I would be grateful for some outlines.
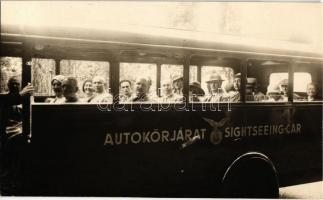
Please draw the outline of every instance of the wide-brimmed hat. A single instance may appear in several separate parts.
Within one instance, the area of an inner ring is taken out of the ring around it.
[[[220,75],[216,74],[212,74],[206,82],[206,83],[218,81],[224,81],[221,77]]]
[[[279,88],[275,87],[276,86],[269,85],[267,88],[267,94],[276,94],[274,95],[280,94],[280,92]]]
[[[201,88],[201,84],[199,82],[195,81],[193,83],[192,81],[189,85],[189,88],[195,88],[197,92],[197,94],[196,95],[200,96],[204,96],[205,94],[204,90]]]
[[[278,85],[280,86],[283,85],[287,85],[288,87],[288,79],[284,79],[280,81]]]
[[[183,76],[181,75],[175,75],[173,78],[173,82],[175,82],[181,79],[183,79]]]
[[[241,73],[236,73],[234,76],[234,78],[241,78]]]
[[[247,84],[251,84],[249,85],[256,84],[257,83],[257,79],[252,77],[248,78],[247,79]]]

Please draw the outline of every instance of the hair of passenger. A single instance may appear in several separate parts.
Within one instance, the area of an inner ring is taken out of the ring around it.
[[[121,80],[119,84],[121,86],[122,83],[127,82],[128,82],[130,86],[132,86],[132,82],[130,80],[124,79],[125,80]]]
[[[147,84],[149,88],[152,84],[152,81],[150,77],[139,77],[135,80],[137,81],[143,79],[147,81]]]
[[[94,79],[98,79],[102,81],[104,85],[105,83],[106,85],[106,81],[104,77],[99,75],[95,76],[92,78],[92,82]]]
[[[311,82],[307,84],[306,88],[307,88],[311,85],[312,85],[317,89],[318,89],[317,84],[316,84],[312,82]]]
[[[9,78],[8,83],[7,82],[8,88],[12,83],[13,85],[13,82],[17,80],[19,83],[19,77],[17,76],[13,76]]]
[[[88,83],[88,82],[92,83],[92,80],[90,79],[86,79],[83,83],[82,87],[82,91],[85,92],[84,88],[86,83]]]
[[[77,87],[78,87],[78,82],[76,78],[72,76],[69,76],[64,79],[65,80]]]

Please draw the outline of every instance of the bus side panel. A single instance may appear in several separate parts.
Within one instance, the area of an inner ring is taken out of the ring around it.
[[[322,105],[316,105],[318,106],[298,107],[292,108],[288,106],[258,107],[250,107],[245,109],[245,124],[261,126],[263,133],[266,125],[269,131],[268,135],[262,134],[260,135],[259,129],[252,142],[257,149],[253,149],[265,154],[271,159],[275,166],[278,173],[279,181],[280,186],[285,186],[307,182],[321,180],[322,176],[322,112]]]
[[[220,121],[226,117],[224,112],[177,112],[173,111],[163,112],[103,112],[98,110],[96,106],[55,106],[37,105],[32,107],[32,152],[30,180],[30,195],[99,196],[148,196],[171,197],[200,197],[215,196],[219,190],[221,180],[226,169],[233,160],[244,151],[234,141],[224,139],[217,144],[210,142],[211,133],[215,130],[206,119],[211,119],[215,121]],[[198,135],[201,139],[183,149],[182,144],[194,137]],[[238,123],[239,110],[230,113],[238,119],[230,118],[232,122]]]

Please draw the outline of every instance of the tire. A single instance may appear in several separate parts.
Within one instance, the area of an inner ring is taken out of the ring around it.
[[[222,183],[222,196],[226,198],[279,198],[279,186],[276,175],[275,171],[270,164],[267,163],[264,159],[260,158],[252,158],[250,159],[241,161],[231,168],[229,172],[225,178]]]

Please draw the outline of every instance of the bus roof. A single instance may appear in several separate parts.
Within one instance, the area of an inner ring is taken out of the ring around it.
[[[296,43],[285,41],[267,40],[230,35],[224,35],[211,33],[187,31],[183,30],[168,29],[145,27],[136,26],[118,27],[111,27],[103,29],[94,29],[70,27],[43,27],[22,26],[1,24],[1,40],[6,37],[23,38],[34,38],[74,40],[79,40],[91,42],[124,43],[124,44],[157,46],[164,47],[174,47],[182,49],[191,49],[210,50],[256,54],[268,54],[282,56],[286,56],[307,57],[321,59],[323,58],[323,52],[314,52],[310,45],[302,43]]]

